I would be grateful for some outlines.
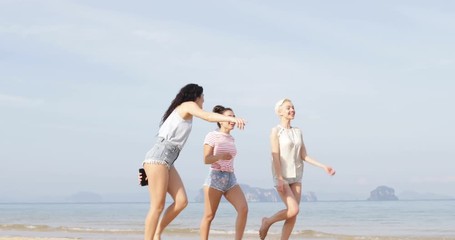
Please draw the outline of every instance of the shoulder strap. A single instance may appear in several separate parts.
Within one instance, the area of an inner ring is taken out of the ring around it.
[[[277,127],[277,136],[280,136],[285,129],[279,125],[277,125],[276,129]]]

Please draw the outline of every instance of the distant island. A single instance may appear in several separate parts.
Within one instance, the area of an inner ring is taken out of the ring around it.
[[[248,185],[241,184],[240,186],[242,189],[248,202],[277,202],[281,201],[281,200],[276,190],[273,188],[263,189],[265,188],[252,187]],[[318,201],[316,194],[313,192],[309,192],[307,193],[302,193],[302,197],[301,201],[306,202],[313,202]],[[203,190],[200,189],[198,194],[193,201],[197,202],[203,202],[204,200]],[[224,197],[221,201],[225,201]]]
[[[394,189],[386,186],[379,186],[374,190],[370,192],[370,197],[366,200],[371,201],[394,201],[399,200],[395,193]]]
[[[333,201],[360,201],[384,201],[435,200],[455,200],[454,196],[431,193],[422,193],[410,191],[404,191],[397,194],[393,188],[383,185],[374,189],[369,193],[369,197],[354,195],[341,192],[329,195],[323,193],[317,194],[314,192],[306,192],[302,193],[302,202]],[[0,195],[0,203],[25,202],[53,202],[76,203],[89,203],[112,202],[149,202],[148,192],[146,188],[137,187],[136,192],[105,194],[87,191],[81,191],[65,196],[55,196],[33,197],[22,198],[11,196]],[[248,202],[279,202],[281,201],[275,188],[260,188],[242,184],[240,185],[246,196]],[[193,189],[189,195],[190,202],[203,202],[203,198],[202,189]],[[166,201],[171,202],[173,199],[168,197]],[[223,197],[221,201],[226,201]]]

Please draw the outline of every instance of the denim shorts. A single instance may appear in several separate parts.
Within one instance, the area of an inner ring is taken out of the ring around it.
[[[205,181],[204,186],[209,186],[207,187],[213,188],[222,192],[226,192],[233,187],[237,185],[238,185],[236,177],[234,173],[235,172],[228,172],[216,170],[211,169],[208,176]]]
[[[143,164],[147,163],[156,164],[161,164],[166,165],[169,169],[171,168],[178,157],[180,152],[180,150],[178,146],[165,140],[164,138],[159,137],[153,146],[147,153],[143,162]]]

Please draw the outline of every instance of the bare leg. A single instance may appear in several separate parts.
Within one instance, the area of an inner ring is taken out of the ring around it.
[[[166,210],[161,220],[158,225],[154,236],[154,240],[159,240],[163,231],[187,205],[188,201],[185,189],[182,181],[174,165],[169,171],[169,181],[167,191],[173,199],[174,201]]]
[[[204,186],[204,215],[201,221],[200,228],[200,239],[203,240],[208,240],[208,239],[211,223],[214,218],[220,202],[221,198],[223,194],[221,191],[211,188],[207,186]]]
[[[164,165],[156,164],[144,164],[144,168],[149,179],[153,177],[153,181],[150,181],[148,187],[150,198],[150,206],[149,211],[145,220],[145,225],[144,240],[151,240],[154,235],[156,231],[160,216],[165,206],[166,192],[168,185],[169,176],[169,172],[168,168]]]
[[[269,218],[265,217],[262,219],[262,223],[259,232],[259,236],[261,240],[265,239],[266,236],[271,225],[275,223],[276,222],[288,219],[293,217],[297,215],[299,211],[299,207],[295,197],[289,185],[284,185],[284,187],[283,192],[278,192],[283,202],[286,206],[286,209],[281,210],[279,211]]]
[[[297,217],[297,213],[296,215],[285,220],[285,222],[282,229],[281,240],[285,240],[289,239],[295,225]],[[301,196],[301,183],[292,183],[294,184],[290,184],[291,192],[292,190],[293,194],[295,197],[297,204],[300,204]]]
[[[228,190],[225,194],[226,199],[233,205],[236,210],[237,214],[235,232],[235,240],[241,240],[243,237],[244,232],[245,228],[247,222],[248,208],[247,202],[244,194],[239,185],[237,185],[232,188]]]

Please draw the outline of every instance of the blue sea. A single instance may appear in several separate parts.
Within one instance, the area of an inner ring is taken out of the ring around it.
[[[355,201],[302,202],[298,220],[291,239],[373,239],[377,240],[386,239],[455,239],[455,200],[442,200],[438,201],[389,201],[385,202]],[[94,239],[142,239],[143,224],[148,208],[148,203],[0,203],[0,235],[2,239],[15,238],[61,238]],[[174,220],[163,235],[163,239],[198,239],[199,224],[203,210],[203,203],[189,203],[188,207]],[[232,239],[235,221],[235,211],[229,203],[222,202],[212,225],[210,239]],[[249,216],[244,239],[258,239],[258,231],[262,217],[271,215],[284,207],[282,203],[249,203]],[[279,239],[279,233],[283,222],[279,222],[271,227],[267,239]]]

